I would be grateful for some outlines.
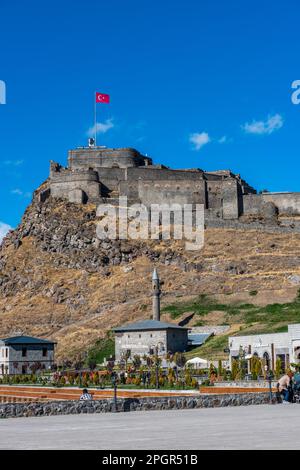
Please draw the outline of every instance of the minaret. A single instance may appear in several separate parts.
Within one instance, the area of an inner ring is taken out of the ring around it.
[[[160,286],[160,282],[156,268],[155,268],[153,272],[152,279],[152,284],[153,294],[152,292],[153,298],[153,320],[161,321],[160,320],[160,297],[161,293]]]

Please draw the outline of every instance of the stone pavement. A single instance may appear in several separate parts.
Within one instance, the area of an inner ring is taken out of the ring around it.
[[[161,449],[300,449],[300,405],[267,405],[185,410],[156,411],[136,412],[112,414],[94,414],[4,419],[0,421],[0,449]]]

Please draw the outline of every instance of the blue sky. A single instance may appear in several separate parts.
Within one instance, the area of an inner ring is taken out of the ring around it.
[[[177,168],[198,167],[206,170],[229,169],[240,174],[257,189],[300,191],[299,135],[300,121],[300,107],[291,103],[291,82],[300,78],[299,63],[299,2],[222,0],[209,1],[193,0],[159,0],[59,1],[20,1],[0,0],[0,77],[7,85],[7,103],[0,106],[0,167],[1,173],[0,198],[0,221],[13,227],[17,225],[34,189],[48,177],[50,159],[66,164],[67,150],[86,143],[88,130],[93,124],[93,94],[95,90],[111,94],[111,104],[98,106],[98,121],[103,124],[97,142],[109,146],[132,146],[149,155],[156,161]]]

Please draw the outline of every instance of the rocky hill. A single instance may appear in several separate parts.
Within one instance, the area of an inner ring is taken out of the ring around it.
[[[91,205],[79,205],[49,198],[43,203],[39,202],[38,190],[32,202],[25,212],[19,227],[5,238],[0,249],[0,337],[20,332],[53,339],[58,342],[58,358],[73,357],[90,347],[113,327],[129,321],[151,317],[151,274],[154,264],[159,270],[161,278],[164,282],[162,305],[167,306],[183,300],[187,302],[204,293],[224,303],[253,302],[263,305],[270,303],[291,301],[296,295],[300,284],[300,233],[276,232],[266,229],[259,231],[246,225],[236,228],[207,228],[205,232],[205,246],[200,252],[186,251],[182,241],[97,241],[96,236],[96,208]],[[211,310],[204,323],[209,324],[224,324],[224,317]],[[163,318],[176,322],[187,316],[189,312],[182,310],[175,321],[167,310]],[[192,318],[190,324],[196,323],[196,319]]]

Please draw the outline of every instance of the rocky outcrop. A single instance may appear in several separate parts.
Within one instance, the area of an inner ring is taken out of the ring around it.
[[[42,201],[39,196],[45,189],[44,184],[36,193],[16,230],[10,232],[0,247],[0,337],[11,335],[15,332],[57,340],[57,358],[73,358],[85,351],[114,327],[127,322],[148,319],[151,314],[150,284],[153,267],[157,266],[164,281],[162,303],[163,307],[176,302],[178,297],[224,294],[244,293],[248,303],[248,292],[264,289],[269,292],[275,289],[291,289],[291,296],[295,296],[298,289],[300,238],[297,228],[285,228],[277,225],[269,226],[250,224],[221,220],[215,225],[210,221],[205,232],[205,241],[203,249],[196,251],[187,251],[183,240],[98,240],[96,236],[96,224],[98,220],[95,206],[72,203],[49,197]],[[217,323],[214,315],[209,320],[203,315],[204,324]],[[164,314],[167,321],[179,322],[181,318],[173,319]],[[196,314],[191,321],[191,326],[197,321]],[[224,316],[217,321],[226,321]]]
[[[96,225],[97,221],[95,208],[91,206],[87,208],[77,204],[49,199],[42,204],[36,198],[25,212],[21,223],[15,231],[11,231],[4,240],[0,254],[0,270],[5,266],[5,248],[10,245],[16,250],[21,246],[25,238],[31,237],[35,246],[47,253],[55,254],[53,265],[73,269],[84,269],[90,272],[102,272],[107,275],[109,266],[116,266],[129,263],[141,256],[145,255],[152,261],[159,261],[167,265],[174,263],[178,264],[184,269],[189,270],[193,269],[201,270],[201,264],[186,265],[183,257],[170,248],[160,251],[154,248],[149,244],[142,241],[108,240],[99,240],[96,235]],[[9,280],[4,275],[0,280],[0,286],[4,286]],[[22,288],[22,280],[18,278],[18,285]]]
[[[7,255],[7,248],[12,247],[15,252],[21,247],[25,239],[30,239],[35,247],[39,250],[52,255],[51,260],[52,265],[59,269],[66,269],[84,270],[89,273],[100,273],[106,276],[110,276],[110,266],[127,265],[142,256],[146,256],[149,260],[154,262],[158,261],[166,265],[176,264],[186,271],[193,270],[201,270],[202,265],[186,262],[183,256],[170,248],[161,251],[151,247],[151,244],[140,241],[110,240],[99,240],[96,236],[96,212],[93,206],[88,207],[66,202],[49,199],[42,203],[36,197],[26,211],[20,224],[16,230],[10,232],[4,240],[0,250],[0,292],[4,295],[13,295],[19,290],[26,288],[35,291],[40,289],[43,283],[41,279],[28,282],[28,277],[20,274],[17,268],[5,273],[7,259],[11,254]],[[62,285],[56,284],[49,289],[44,291],[44,295],[52,297],[55,303],[62,303],[68,299],[68,292]],[[37,259],[37,265],[42,261]]]

